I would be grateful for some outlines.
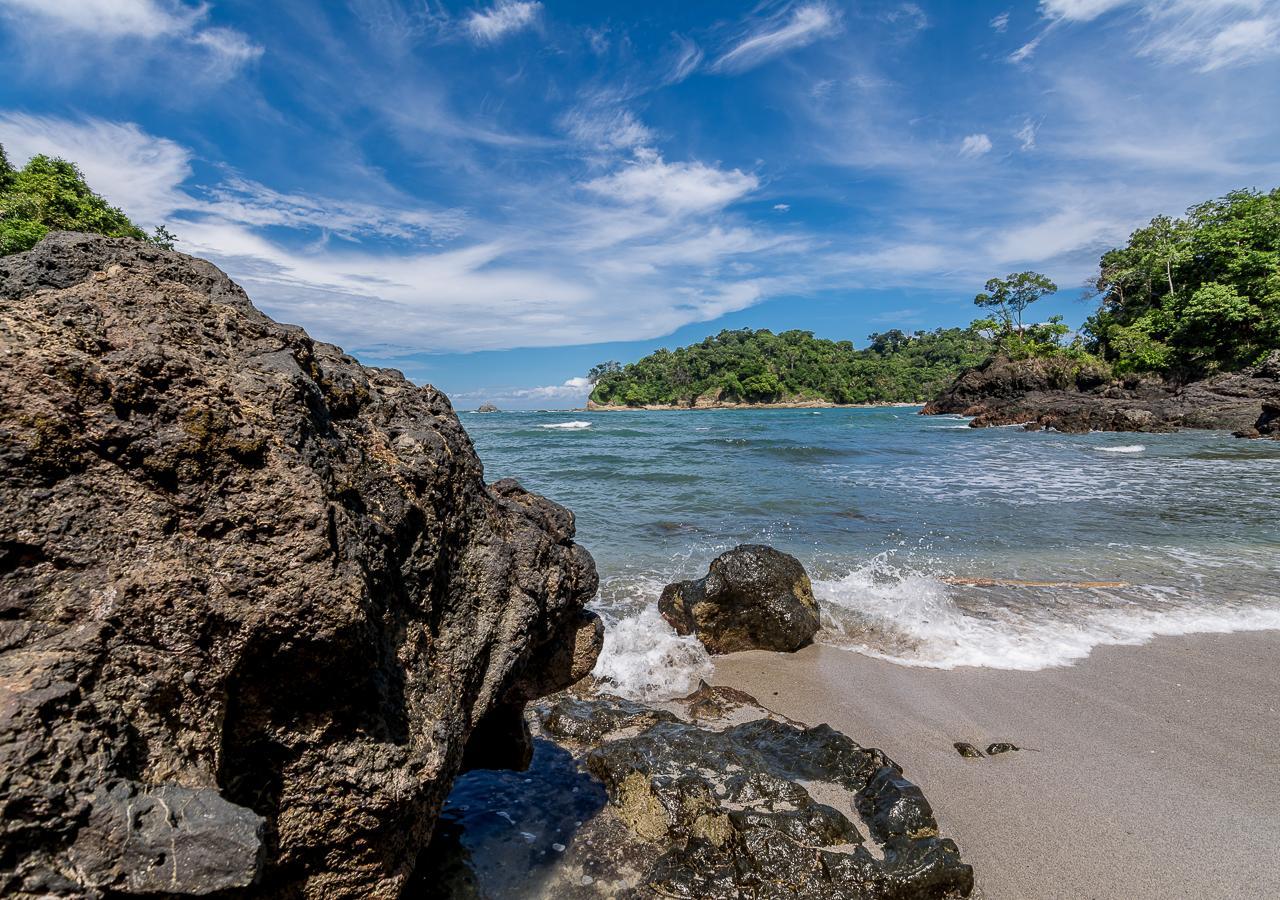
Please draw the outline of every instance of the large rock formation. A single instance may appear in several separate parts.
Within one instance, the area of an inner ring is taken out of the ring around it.
[[[710,652],[719,654],[751,649],[793,651],[810,643],[820,626],[820,614],[808,576],[796,558],[764,545],[741,545],[713,560],[705,578],[668,585],[661,594],[658,610],[680,635],[695,634]]]
[[[797,898],[860,900],[962,897],[972,891],[973,875],[953,842],[940,836],[929,802],[890,759],[825,726],[809,728],[772,714],[743,692],[704,685],[691,696],[654,707],[606,696],[585,699],[562,695],[536,705],[543,736],[532,769],[520,775],[480,772],[465,775],[444,816],[449,825],[424,857],[419,884],[441,886],[443,895],[464,898],[501,897],[522,900],[677,897],[698,900]]]
[[[532,749],[521,712],[527,699],[564,687],[590,669],[600,645],[600,623],[582,610],[598,585],[591,556],[574,542],[573,514],[509,481],[486,487],[481,466],[446,397],[388,370],[373,369],[259,313],[236,285],[209,263],[126,240],[56,233],[25,254],[0,259],[0,703],[0,895],[46,897],[241,891],[259,896],[392,897],[398,895],[457,773],[464,767],[524,762]]]
[[[1031,429],[1049,428],[1074,433],[1093,431],[1169,432],[1181,428],[1227,429],[1243,436],[1269,436],[1271,418],[1266,410],[1280,405],[1280,349],[1251,369],[1184,384],[1134,376],[1113,380],[1097,368],[1062,357],[1014,361],[999,356],[961,374],[943,394],[926,405],[922,414],[958,414],[973,417],[972,427],[1022,424]]]

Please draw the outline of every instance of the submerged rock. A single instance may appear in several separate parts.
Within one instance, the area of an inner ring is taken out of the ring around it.
[[[1071,434],[1091,431],[1168,432],[1183,428],[1230,430],[1243,437],[1271,436],[1263,429],[1269,421],[1267,408],[1280,408],[1280,349],[1254,367],[1183,384],[1137,375],[1114,380],[1102,369],[1063,357],[1017,360],[997,356],[978,367],[962,372],[942,394],[927,404],[922,414],[956,414],[973,417],[972,426],[1022,425],[1030,430],[1050,428]]]
[[[562,694],[536,704],[539,748],[523,782],[506,772],[465,775],[445,814],[446,821],[464,823],[466,829],[447,833],[425,855],[415,883],[464,885],[456,896],[570,900],[604,897],[759,898],[936,898],[968,896],[974,880],[953,842],[940,837],[928,802],[884,753],[863,747],[827,726],[809,728],[769,713],[745,693],[706,685],[682,700],[650,706],[610,697],[583,698]]]
[[[705,578],[668,585],[661,594],[658,608],[665,619],[682,635],[695,634],[711,653],[721,654],[750,649],[794,651],[810,643],[820,626],[819,610],[807,572],[796,558],[765,545],[741,545],[713,560]]]
[[[532,749],[522,709],[529,698],[562,688],[589,669],[600,644],[600,623],[582,609],[598,585],[591,556],[574,542],[573,514],[509,481],[486,487],[480,462],[444,394],[356,360],[258,312],[241,289],[210,263],[133,241],[63,233],[51,235],[29,252],[0,259],[0,778],[0,895],[81,896],[237,891],[250,896],[397,897],[463,765],[520,764]]]

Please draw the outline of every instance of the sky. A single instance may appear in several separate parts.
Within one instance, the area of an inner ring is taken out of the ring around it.
[[[1032,268],[1050,275],[1062,289],[1035,310],[1078,326],[1092,309],[1085,285],[1103,251],[1149,220],[1235,189],[1280,186],[1280,0],[1155,0],[694,2],[352,0],[309,4],[293,0],[0,0],[0,141],[16,163],[42,151],[79,163],[94,188],[144,226],[167,225],[181,250],[211,259],[243,285],[261,309],[375,365],[390,365],[448,392],[457,407],[568,408],[584,403],[588,367],[698,340],[723,328],[802,329],[861,345],[872,331],[963,326],[978,315],[971,301],[988,277]]]

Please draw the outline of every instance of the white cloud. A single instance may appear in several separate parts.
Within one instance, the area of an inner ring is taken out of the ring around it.
[[[703,61],[704,52],[695,42],[682,36],[677,36],[678,46],[670,62],[668,72],[663,80],[663,84],[675,84],[683,81],[696,71]]]
[[[1004,12],[992,18],[989,22],[989,26],[998,33],[1004,33],[1007,29],[1010,19],[1010,12]]]
[[[1035,148],[1039,124],[1028,119],[1024,123],[1013,135],[1018,140],[1023,151],[1029,151]]]
[[[1070,21],[1090,21],[1106,13],[1132,2],[1132,0],[1042,0],[1040,7],[1041,12],[1045,17]],[[1211,3],[1215,0],[1196,0],[1196,2]]]
[[[228,76],[261,55],[264,49],[234,29],[208,26],[209,4],[188,5],[180,0],[0,0],[0,15],[17,18],[22,26],[19,33],[30,39],[44,35],[108,45],[125,40],[139,40],[152,43],[160,50],[188,49],[202,53],[214,71],[205,75]]]
[[[1050,24],[1041,35],[1018,50],[1009,58],[1015,62],[1023,61],[1033,53],[1049,30],[1056,25],[1092,22],[1107,13],[1128,9],[1137,16],[1131,30],[1138,54],[1165,63],[1191,66],[1201,73],[1251,63],[1280,54],[1280,5],[1274,0],[1042,0],[1040,10]],[[1121,20],[1123,24],[1131,24],[1133,17]]]
[[[790,211],[791,208],[789,204],[783,203],[777,203],[772,207],[774,211],[780,212],[784,213]]]
[[[716,60],[713,66],[717,71],[741,72],[759,65],[786,51],[805,46],[836,32],[840,26],[838,17],[826,2],[805,4],[791,9],[790,15],[783,18],[776,16],[749,32]]]
[[[571,111],[561,118],[561,124],[575,141],[600,149],[629,149],[653,143],[655,135],[627,109],[604,109],[580,108]]]
[[[75,120],[15,113],[0,113],[0,140],[15,165],[41,153],[70,160],[80,167],[90,185],[111,203],[119,206],[141,223],[150,226],[162,223],[189,201],[178,188],[191,175],[190,152],[174,142],[145,134],[136,125],[112,123],[97,119]]]
[[[587,182],[583,186],[589,191],[625,204],[654,207],[669,213],[705,212],[722,208],[755,190],[759,185],[758,177],[735,169],[727,171],[698,162],[686,163],[667,163],[655,150],[643,149],[637,152],[635,159],[618,171]]]
[[[757,303],[778,286],[777,277],[762,278],[756,268],[770,259],[801,261],[810,248],[800,237],[771,235],[734,223],[724,207],[759,187],[756,176],[695,161],[668,163],[652,150],[642,150],[628,163],[582,185],[552,183],[506,193],[499,221],[486,221],[460,210],[436,210],[412,197],[390,206],[285,192],[230,174],[208,187],[191,186],[191,152],[172,141],[148,135],[133,124],[0,114],[0,139],[19,162],[34,152],[51,152],[75,160],[87,173],[90,183],[142,224],[166,223],[180,236],[179,248],[211,259],[242,284],[262,309],[280,320],[303,323],[315,336],[358,350],[378,349],[385,358],[402,351],[495,349],[655,337]]]
[[[905,2],[881,14],[881,20],[891,25],[901,26],[909,32],[915,32],[927,28],[929,23],[928,17],[921,7],[915,3]]]
[[[973,158],[984,155],[991,151],[993,145],[987,134],[973,134],[964,138],[961,144],[960,155],[964,157]]]
[[[1020,63],[1030,58],[1036,51],[1040,45],[1043,39],[1043,34],[1029,41],[1022,45],[1009,55],[1008,60],[1013,63]]]
[[[588,378],[582,376],[570,378],[561,384],[520,388],[511,387],[485,388],[453,393],[454,400],[513,401],[519,406],[521,401],[558,402],[567,402],[583,406],[593,386]]]
[[[526,2],[526,0],[501,0],[486,11],[474,11],[465,23],[467,31],[477,42],[493,42],[533,24],[542,8],[541,2]]]

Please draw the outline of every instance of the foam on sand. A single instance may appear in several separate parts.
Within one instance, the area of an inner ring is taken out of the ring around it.
[[[547,429],[572,430],[579,430],[591,427],[591,423],[586,421],[571,421],[559,423],[543,424],[537,427]]]
[[[1099,645],[1137,645],[1159,636],[1280,629],[1280,603],[1258,602],[1200,610],[1186,603],[1170,602],[1161,608],[1083,605],[1068,619],[1060,609],[1053,618],[1029,616],[1025,609],[1014,610],[996,600],[978,612],[964,610],[955,602],[954,587],[940,579],[893,565],[884,555],[842,577],[814,582],[814,593],[823,609],[823,629],[818,640],[905,665],[947,669],[968,666],[1029,671],[1072,664],[1086,657]]]

